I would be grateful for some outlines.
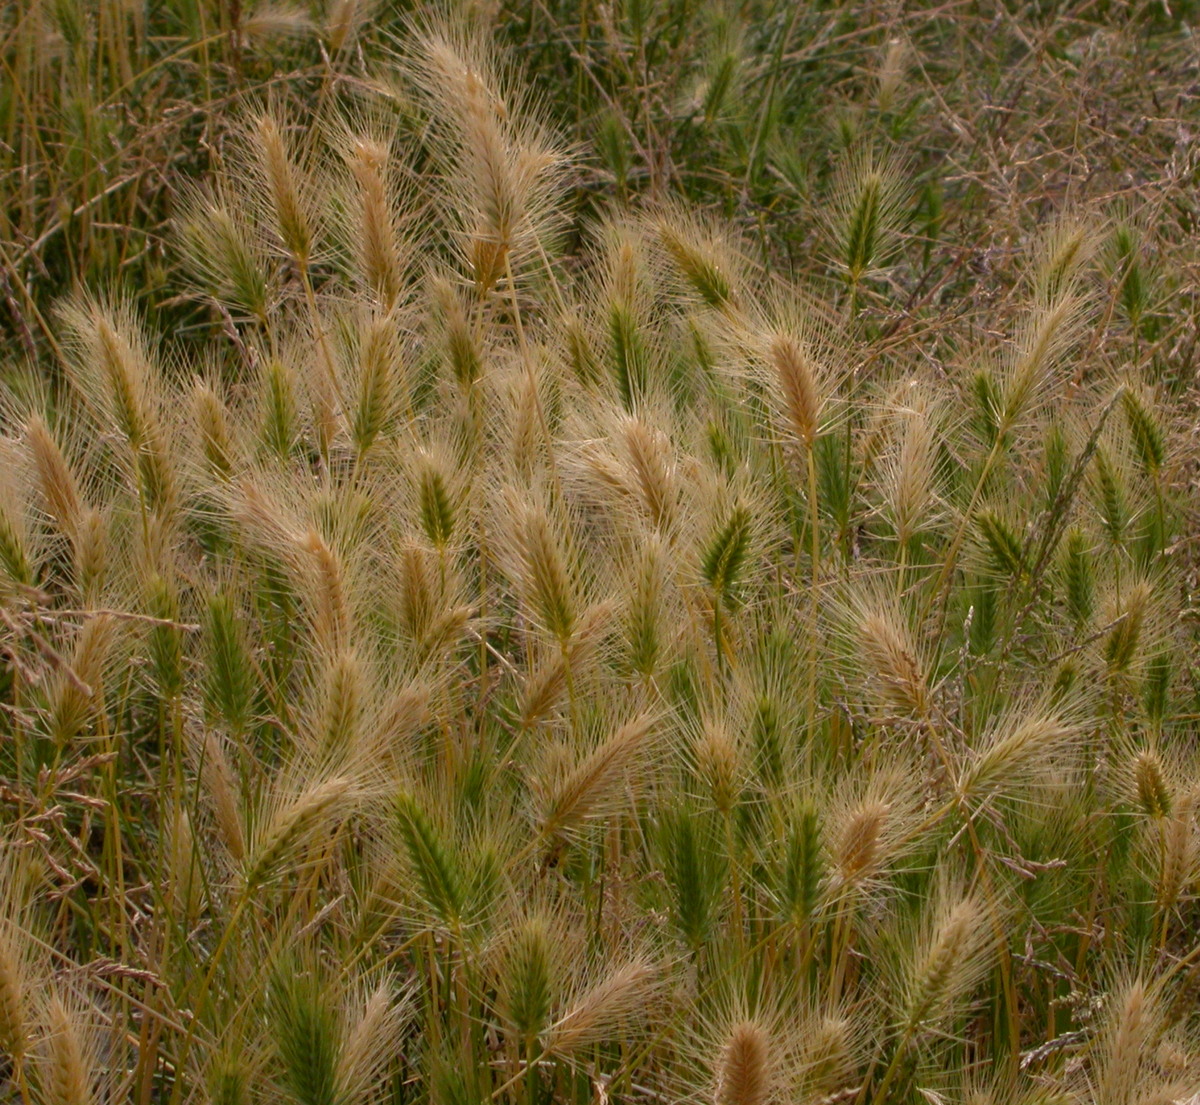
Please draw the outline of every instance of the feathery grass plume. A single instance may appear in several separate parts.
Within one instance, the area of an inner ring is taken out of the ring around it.
[[[369,694],[352,767],[385,788],[394,788],[398,780],[412,778],[411,754],[416,751],[418,734],[434,720],[434,707],[446,694],[451,679],[456,673],[451,667],[439,672],[422,671],[394,690],[385,690],[378,685],[378,677],[372,672]]]
[[[911,835],[922,799],[920,788],[914,786],[915,767],[897,755],[894,762],[878,768],[870,775],[847,777],[835,790],[830,804],[825,835],[829,856],[828,894],[832,900],[843,899],[877,887],[884,872],[919,842]]]
[[[9,584],[21,590],[33,587],[37,579],[37,556],[33,548],[26,513],[26,505],[16,485],[15,474],[15,458],[5,457],[5,451],[0,451],[0,461],[11,460],[0,480],[0,572]]]
[[[1089,623],[1095,608],[1095,584],[1091,553],[1087,536],[1081,528],[1074,527],[1068,532],[1062,559],[1061,571],[1065,592],[1066,608],[1076,628],[1080,629]]]
[[[834,239],[837,262],[844,272],[848,283],[857,288],[866,277],[881,267],[895,248],[906,201],[906,166],[863,145],[857,153],[846,155],[837,171],[833,185],[829,224]]]
[[[88,618],[77,633],[67,669],[56,673],[49,692],[47,730],[57,748],[63,749],[72,741],[82,736],[104,707],[106,682],[113,665],[114,645],[118,636],[117,622],[111,616],[101,614]]]
[[[1151,306],[1155,277],[1151,266],[1146,263],[1143,229],[1131,221],[1121,221],[1114,228],[1108,243],[1107,258],[1113,277],[1120,282],[1119,303],[1136,336],[1140,336],[1143,322]]]
[[[961,5],[961,35],[917,4],[878,36],[866,4],[535,3],[451,0],[457,15],[424,8],[404,90],[379,71],[367,0],[313,0],[325,37],[263,49],[252,37],[306,21],[271,5],[23,0],[0,8],[0,53],[31,120],[0,90],[0,178],[13,181],[3,330],[36,357],[62,339],[39,305],[68,276],[87,288],[118,266],[166,320],[177,363],[115,326],[145,363],[144,379],[56,390],[53,370],[0,367],[0,492],[28,567],[0,580],[0,849],[44,870],[19,921],[18,1012],[4,995],[6,904],[0,888],[0,1036],[26,1048],[24,1071],[0,1055],[0,1097],[53,1105],[44,1076],[51,959],[61,985],[105,991],[91,1097],[218,1105],[539,1105],[626,1100],[815,1105],[1101,1105],[1104,1005],[1122,959],[1158,965],[1165,1000],[1186,1000],[1200,863],[1190,753],[1188,566],[1198,547],[1172,538],[1190,493],[1166,448],[1188,410],[1160,411],[1158,390],[1186,388],[1196,243],[1177,233],[1160,242],[1172,270],[1155,290],[1135,238],[1108,287],[1116,315],[1081,341],[1087,243],[1062,233],[1033,280],[1014,244],[1040,216],[1021,183],[1083,196],[1129,189],[1147,211],[1187,225],[1186,173],[1162,172],[1177,95],[1140,136],[1061,111],[1058,43],[1085,42],[1089,64],[1072,69],[1097,116],[1189,67],[1178,12],[1080,38],[1079,14],[1042,5],[1028,50],[1022,12],[991,27],[985,5]],[[833,148],[816,108],[861,103],[842,155],[891,141],[928,185],[901,255],[870,185],[849,196],[838,264],[808,248]],[[630,213],[558,256],[547,228],[593,217],[615,182],[585,165],[551,218],[562,162],[496,62],[500,38],[520,40],[525,87],[569,85],[579,133],[608,118],[609,163]],[[194,155],[171,147],[203,119],[155,100],[211,106],[211,209],[179,205],[201,301],[170,303],[172,262],[144,232]],[[1195,1088],[1195,1018],[1145,1042],[1130,1105],[1182,1102]],[[265,79],[279,93],[277,178],[299,195],[290,247],[251,123],[239,150],[222,113]],[[1012,950],[959,1001],[953,889],[970,886],[980,935]],[[550,984],[513,1003],[500,975],[511,934],[544,912]],[[920,110],[891,36],[953,51],[936,111]],[[177,485],[166,513],[120,419],[122,385],[135,438],[151,419]],[[967,106],[998,65],[1024,93],[1003,113],[1007,148]],[[279,1031],[270,976],[288,946],[318,1008],[284,999],[292,1024]],[[1092,463],[1099,444],[1121,485],[1124,526],[1114,549]],[[395,1015],[389,970],[421,980],[415,1021]],[[1133,646],[1124,596],[1152,584]],[[660,721],[642,738],[612,732],[647,711]],[[1140,412],[1103,376],[1127,367]],[[826,333],[839,301],[852,333]],[[425,817],[393,811],[398,791]],[[736,243],[754,225],[755,260]],[[998,344],[974,361],[975,335]]]
[[[518,706],[521,729],[529,729],[543,722],[558,720],[554,716],[567,692],[567,677],[568,667],[573,670],[577,652],[574,641],[567,650],[549,656],[530,672],[522,684]]]
[[[274,1047],[282,1064],[282,1082],[292,1100],[298,1105],[339,1105],[338,1064],[341,1041],[341,1030],[329,981],[318,976],[315,961],[309,965],[299,964],[288,955],[275,965],[268,989],[267,1013]]]
[[[180,624],[180,596],[178,583],[172,573],[166,574],[148,567],[144,588],[145,611],[155,621],[148,633],[147,649],[150,662],[150,671],[159,694],[169,702],[181,693],[185,683],[183,642]]]
[[[801,331],[777,330],[763,336],[761,349],[758,354],[768,394],[772,397],[777,415],[788,437],[799,443],[805,456],[810,455],[821,429],[829,382],[826,369],[814,352],[812,335]]]
[[[359,323],[353,342],[351,371],[354,379],[352,388],[355,404],[350,420],[350,437],[360,460],[369,452],[379,436],[390,428],[402,404],[405,372],[395,322],[387,315],[372,315]]]
[[[945,892],[943,901],[915,946],[911,960],[906,966],[899,1022],[905,1039],[933,1029],[948,1017],[989,969],[995,946],[995,937],[983,904],[972,895],[957,897],[951,892]]]
[[[998,589],[995,582],[984,577],[979,586],[972,590],[968,611],[967,640],[971,653],[976,656],[987,656],[996,644],[999,626],[999,612]]]
[[[353,50],[364,27],[368,26],[378,7],[378,0],[333,0],[327,5],[322,28],[330,53],[336,55]]]
[[[716,653],[719,671],[724,675],[732,661],[731,645],[725,626],[725,608],[734,609],[742,599],[749,568],[752,564],[756,530],[756,520],[746,500],[739,494],[732,504],[723,508],[719,504],[718,511],[709,524],[713,527],[698,549],[701,578],[710,591],[712,644]]]
[[[306,168],[297,163],[283,120],[272,112],[262,112],[248,119],[243,142],[243,150],[254,185],[249,197],[262,206],[263,222],[270,225],[275,246],[291,259],[305,280],[316,250],[319,231],[317,218],[318,206],[313,192],[314,184]]]
[[[714,594],[716,605],[733,601],[749,558],[753,537],[753,519],[749,507],[736,502],[719,523],[700,551],[700,568],[702,577]]]
[[[205,732],[196,745],[194,756],[199,759],[200,776],[212,808],[213,817],[221,840],[233,861],[239,865],[244,863],[246,856],[246,845],[241,812],[240,791],[233,768],[226,753],[225,742],[213,732]]]
[[[534,1043],[551,1022],[552,1012],[560,996],[564,971],[565,936],[555,918],[545,914],[535,913],[519,921],[505,936],[497,973],[497,1004],[507,1028],[511,1030],[513,1042],[522,1047],[530,1059]]]
[[[611,177],[620,197],[626,197],[631,167],[631,154],[629,137],[626,131],[626,124],[619,111],[610,110],[601,114],[592,139],[595,150],[606,171]]]
[[[456,600],[460,597],[458,574],[441,562],[433,551],[416,541],[408,541],[401,544],[398,550],[395,581],[397,586],[397,612],[406,635],[412,662],[421,664],[442,654],[460,640],[472,616],[472,607]]]
[[[62,319],[74,353],[68,363],[71,379],[104,430],[114,426],[129,446],[133,480],[145,505],[166,520],[172,517],[176,503],[176,479],[157,392],[161,371],[150,353],[149,338],[127,303],[80,296],[70,301],[62,310]]]
[[[614,514],[630,503],[652,528],[662,535],[674,535],[678,528],[681,491],[679,484],[679,461],[669,430],[672,421],[669,411],[647,402],[633,415],[618,409],[601,411],[593,432],[599,431],[599,440],[586,442],[580,452],[588,475],[599,488],[615,493],[617,501],[613,506]]]
[[[74,999],[64,997],[55,990],[50,997],[46,1011],[45,1068],[40,1080],[46,1105],[92,1105],[95,1100],[95,1081],[98,1067],[96,1043],[83,1011]]]
[[[1161,730],[1163,722],[1167,716],[1170,699],[1171,684],[1175,666],[1173,651],[1168,647],[1160,650],[1150,657],[1146,665],[1146,673],[1143,681],[1142,694],[1143,706],[1147,718],[1155,730]]]
[[[723,816],[729,816],[741,799],[744,784],[742,754],[738,737],[723,718],[709,717],[704,721],[692,742],[690,751],[696,774],[713,806]]]
[[[378,482],[365,482],[362,488],[355,486],[327,487],[311,492],[301,482],[298,488],[303,509],[324,539],[337,549],[348,564],[374,545],[386,531],[385,510],[390,507],[389,490]]]
[[[782,723],[780,715],[780,705],[775,696],[769,693],[762,693],[752,711],[749,729],[753,747],[756,773],[764,787],[770,791],[777,792],[782,788],[785,780]]]
[[[84,506],[84,502],[78,481],[59,442],[47,423],[40,415],[33,415],[26,421],[24,439],[35,470],[39,489],[49,514],[59,531],[74,543],[78,541]]]
[[[881,865],[886,853],[884,846],[886,839],[885,834],[891,809],[886,802],[867,800],[846,812],[836,839],[834,861],[839,883],[849,888],[865,882]]]
[[[297,517],[301,512],[295,501],[298,487],[289,472],[258,472],[245,475],[228,488],[227,492],[230,511],[238,525],[241,536],[270,558],[273,564],[288,571],[295,581],[305,581],[305,573],[310,567],[305,549],[306,534]]]
[[[559,344],[576,381],[589,390],[594,388],[600,383],[603,369],[596,351],[594,340],[582,312],[570,308],[559,318],[557,326],[561,339]]]
[[[598,305],[601,325],[605,334],[606,358],[619,400],[627,411],[633,412],[645,398],[651,385],[652,351],[649,343],[646,322],[647,308],[652,299],[652,287],[646,264],[642,237],[634,226],[611,221],[603,227],[601,236],[603,277]]]
[[[366,711],[367,681],[362,663],[355,652],[347,650],[323,658],[317,671],[310,704],[305,712],[305,728],[312,727],[303,737],[309,746],[307,750],[314,762],[343,764],[352,759],[358,748],[360,733]]]
[[[430,293],[433,310],[432,315],[442,347],[453,376],[460,389],[466,392],[482,377],[484,366],[484,357],[476,330],[471,323],[463,294],[447,277],[435,276],[430,283]]]
[[[1200,828],[1197,824],[1197,797],[1194,792],[1182,795],[1175,805],[1174,813],[1158,821],[1158,829],[1161,835],[1160,860],[1156,892],[1157,904],[1162,916],[1163,940],[1165,944],[1169,915],[1176,907],[1187,888],[1193,886],[1200,877]]]
[[[610,603],[594,604],[582,614],[579,625],[567,647],[542,658],[523,682],[519,700],[520,720],[523,728],[528,728],[551,716],[558,708],[563,697],[575,687],[576,693],[594,671],[601,640],[607,629],[612,609]]]
[[[237,450],[235,446],[227,408],[212,386],[198,380],[194,385],[190,395],[200,449],[208,476],[220,481],[228,480],[233,474],[237,463]]]
[[[711,819],[697,816],[695,810],[683,805],[664,807],[660,816],[656,843],[669,892],[672,919],[685,945],[695,958],[705,946],[715,924],[726,886],[726,859]]]
[[[250,651],[240,611],[231,592],[223,589],[208,597],[203,623],[205,658],[203,686],[205,703],[210,724],[218,719],[225,725],[232,736],[237,737],[247,732],[255,713],[257,694],[255,663]]]
[[[1139,1101],[1161,1105],[1185,1098],[1195,1080],[1197,1066],[1195,1054],[1187,1033],[1179,1030],[1169,1033],[1164,1033],[1154,1050],[1153,1072],[1147,1080],[1149,1084],[1139,1095]]]
[[[536,804],[536,839],[550,844],[555,850],[559,849],[590,821],[608,814],[619,804],[622,790],[638,768],[645,765],[648,754],[652,751],[658,718],[647,712],[639,715],[621,725],[609,736],[590,749],[579,751],[572,761],[564,763],[539,785]]]
[[[1080,732],[1079,724],[1060,708],[1047,708],[1044,704],[1015,702],[999,715],[976,742],[958,771],[956,789],[959,795],[974,803],[982,803],[1000,792],[1019,798],[1025,789],[1052,779],[1060,780],[1070,771],[1075,751],[1073,745]]]
[[[320,649],[338,651],[356,622],[357,603],[364,593],[363,567],[367,559],[364,549],[381,540],[381,516],[369,496],[349,486],[335,492],[311,483],[302,473],[268,469],[249,473],[223,490],[223,496],[243,538],[264,555],[271,571],[284,571],[296,595],[307,609],[306,625],[312,628],[312,643]]]
[[[659,241],[688,288],[708,307],[737,312],[739,299],[737,289],[740,284],[739,260],[728,242],[712,229],[704,226],[684,208],[667,206],[653,220],[653,227]]]
[[[1141,395],[1128,385],[1121,390],[1122,405],[1136,454],[1144,471],[1151,479],[1155,479],[1162,469],[1166,459],[1167,450],[1164,432],[1155,414]]]
[[[257,4],[244,14],[240,26],[241,36],[251,48],[262,48],[269,44],[290,39],[299,39],[308,35],[313,29],[313,23],[308,13],[300,7],[291,3],[269,1]]]
[[[397,564],[398,588],[397,609],[402,627],[416,654],[422,658],[426,650],[426,641],[444,613],[444,579],[439,579],[439,565],[429,549],[417,541],[406,541],[398,548]]]
[[[1139,977],[1119,983],[1110,997],[1091,1080],[1093,1100],[1099,1105],[1130,1105],[1137,1100],[1152,1042],[1156,1040],[1161,1030],[1163,1012],[1157,996]]]
[[[309,785],[293,795],[283,791],[274,799],[273,806],[260,817],[261,826],[247,852],[243,868],[242,882],[247,891],[260,887],[275,878],[306,844],[334,822],[344,820],[355,803],[356,793],[350,778],[336,776]]]
[[[781,921],[802,932],[816,916],[822,899],[828,866],[821,815],[815,803],[808,799],[801,799],[791,812],[782,844],[782,855],[778,861],[773,896]]]
[[[33,1017],[32,1001],[35,984],[31,937],[21,913],[10,905],[5,911],[15,915],[0,915],[0,1053],[16,1068],[22,1068],[29,1049]],[[6,863],[0,870],[0,890],[15,891]]]
[[[924,650],[915,639],[898,601],[881,594],[874,596],[852,596],[848,610],[857,643],[857,660],[864,665],[868,683],[874,692],[882,709],[917,718],[927,717],[933,702],[927,674],[931,666]]]
[[[992,570],[1003,580],[1017,581],[1024,575],[1026,568],[1022,541],[1008,522],[997,510],[984,509],[977,512],[975,520],[981,539],[990,561]]]
[[[732,9],[715,6],[708,13],[711,24],[707,37],[709,44],[704,56],[700,81],[691,98],[691,103],[698,106],[706,126],[735,119],[742,108],[741,94],[749,74],[743,24]]]
[[[628,598],[623,624],[629,669],[649,686],[667,661],[670,642],[666,638],[670,631],[668,598],[665,593],[669,571],[669,548],[659,537],[651,536],[641,544],[631,571],[633,577],[623,592]]]
[[[194,928],[200,911],[202,886],[200,872],[198,867],[200,852],[187,811],[179,808],[170,825],[165,850],[168,863],[169,881],[167,889],[169,904],[176,912],[186,931],[191,932]]]
[[[398,1043],[415,1012],[415,997],[412,987],[404,987],[398,993],[392,980],[386,979],[369,992],[360,987],[360,991],[351,995],[346,1015],[336,1073],[339,1101],[356,1105],[368,1099],[368,1095],[388,1073],[399,1049]]]
[[[298,386],[295,373],[276,358],[272,357],[266,363],[259,382],[259,446],[262,454],[280,461],[289,461],[297,449],[301,435],[298,420],[296,394]]]
[[[456,535],[467,499],[448,451],[435,447],[417,449],[413,460],[411,480],[416,494],[417,519],[424,535],[433,547],[444,553]]]
[[[28,1045],[29,1031],[26,1015],[25,981],[22,977],[19,961],[13,952],[6,932],[0,935],[0,1053],[15,1065],[23,1063]]]
[[[109,549],[108,527],[106,517],[98,510],[87,508],[82,512],[79,530],[74,549],[74,568],[78,591],[86,603],[94,604],[103,584],[112,561]]]
[[[1054,704],[1060,704],[1066,700],[1076,686],[1080,674],[1078,662],[1073,658],[1068,658],[1059,663],[1055,668],[1048,695],[1048,701]]]
[[[995,408],[996,440],[1000,441],[1050,394],[1056,382],[1057,370],[1065,354],[1078,337],[1088,304],[1087,298],[1075,291],[1073,282],[1065,281],[1061,291],[1053,298],[1034,301],[1021,318],[1012,349],[1005,366]]]
[[[776,1087],[776,1058],[771,1033],[760,1021],[748,1019],[733,1025],[721,1043],[719,1057],[714,1065],[715,1081],[713,1092],[713,1105],[767,1105],[773,1098]]]
[[[940,415],[939,404],[913,380],[892,397],[897,409],[888,413],[899,425],[899,433],[889,444],[878,466],[878,480],[885,512],[892,526],[901,549],[909,550],[917,533],[935,528],[939,520],[940,506],[935,480],[940,440],[938,426]]]
[[[1070,446],[1061,420],[1056,418],[1047,427],[1045,439],[1044,486],[1042,501],[1046,510],[1053,510],[1064,487],[1071,468]]]
[[[1152,747],[1139,750],[1134,758],[1132,768],[1134,791],[1138,804],[1146,816],[1159,821],[1170,814],[1174,805],[1172,790],[1165,777],[1163,762],[1157,751]]]
[[[1138,656],[1153,597],[1152,585],[1147,580],[1136,580],[1127,585],[1122,592],[1113,596],[1106,611],[1105,622],[1110,628],[1103,641],[1102,654],[1110,678],[1116,675],[1128,673]]]
[[[302,547],[309,555],[309,570],[310,604],[312,609],[314,636],[321,647],[331,652],[337,652],[348,646],[353,622],[350,606],[345,562],[335,549],[314,529],[310,529],[302,540]]]
[[[823,1101],[852,1085],[859,1054],[862,1048],[862,1031],[851,1017],[838,1011],[820,1013],[805,1029],[801,1048],[795,1062],[795,1098],[802,1101]]]
[[[465,875],[456,858],[455,849],[448,847],[422,804],[411,794],[403,792],[396,799],[396,821],[421,898],[436,919],[449,930],[456,931],[462,927],[468,903],[468,893]]]
[[[892,111],[897,101],[897,97],[911,63],[912,49],[911,43],[905,39],[896,37],[888,40],[886,50],[881,58],[876,74],[875,104],[880,114],[887,114]]]
[[[528,260],[548,251],[558,224],[557,198],[569,160],[541,122],[535,107],[519,94],[515,80],[503,69],[482,27],[471,27],[466,17],[435,15],[414,26],[413,49],[405,60],[407,74],[427,110],[429,119],[428,140],[443,169],[446,190],[444,208],[449,221],[457,226],[460,249],[479,297],[486,296],[508,273],[519,274]]]
[[[559,644],[565,646],[574,632],[578,615],[579,590],[574,561],[566,541],[563,524],[539,498],[509,487],[502,498],[505,514],[502,524],[507,531],[507,572],[516,584],[536,626]]]
[[[1098,243],[1096,232],[1086,221],[1072,213],[1057,215],[1042,233],[1036,243],[1032,260],[1031,280],[1034,299],[1041,304],[1052,304],[1079,286],[1085,267],[1095,254]]]
[[[347,129],[336,137],[336,144],[354,183],[353,195],[348,205],[349,228],[348,233],[360,282],[370,293],[386,315],[397,306],[408,287],[407,272],[412,248],[402,234],[397,213],[404,203],[398,192],[392,156],[392,144],[388,138]]]
[[[1128,503],[1128,483],[1124,477],[1121,463],[1102,445],[1096,450],[1090,472],[1092,497],[1101,526],[1112,547],[1117,550],[1121,549],[1132,518]]]
[[[212,1054],[206,1066],[204,1083],[210,1105],[247,1105],[250,1100],[250,1083],[252,1075],[250,1065],[237,1043],[232,1043]]]
[[[974,401],[971,421],[976,432],[983,443],[989,447],[995,447],[1000,440],[1001,420],[1003,412],[1004,402],[996,377],[997,373],[992,366],[988,365],[974,372],[971,381],[971,393]]]
[[[636,1021],[644,1016],[654,1003],[661,986],[661,973],[658,966],[645,957],[636,957],[614,967],[603,977],[576,993],[564,1007],[562,1012],[546,1029],[543,1040],[544,1051],[549,1055],[572,1057],[619,1034],[623,1036]]]
[[[265,328],[277,295],[270,273],[271,266],[250,210],[238,191],[219,181],[214,187],[185,191],[175,223],[176,240],[180,247],[186,270],[207,294],[226,307],[247,314]]]
[[[537,482],[539,470],[548,475],[548,486],[557,495],[558,463],[553,451],[552,430],[547,408],[554,401],[553,382],[548,375],[544,351],[540,349],[529,355],[510,356],[495,381],[497,386],[491,411],[494,438],[505,443],[505,461],[515,480],[531,483]]]

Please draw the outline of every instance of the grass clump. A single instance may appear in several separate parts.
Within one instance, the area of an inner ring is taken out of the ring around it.
[[[222,116],[206,179],[177,182],[165,245],[175,297],[135,301],[81,265],[82,288],[43,305],[24,280],[36,240],[5,278],[28,329],[27,363],[5,369],[0,431],[0,1087],[23,1103],[526,1104],[677,1099],[744,1105],[1048,1100],[1113,1105],[1182,1100],[1200,1077],[1195,1016],[1200,777],[1194,752],[1185,401],[1190,269],[1170,228],[1110,213],[1073,167],[1107,146],[1080,114],[1070,143],[1044,111],[1056,82],[1143,60],[1132,43],[1173,41],[1171,28],[1095,31],[1081,13],[1033,19],[1011,63],[1033,89],[999,120],[958,114],[979,87],[970,35],[956,40],[940,13],[896,17],[885,42],[859,28],[853,4],[704,10],[647,4],[416,13],[386,51],[372,49],[369,9],[344,2],[323,12],[223,9],[213,36],[186,39],[212,88],[252,81],[268,41],[313,68]],[[126,89],[175,64],[150,32],[79,24],[37,7],[67,43]],[[0,104],[35,178],[7,218],[44,217],[51,169],[29,153],[44,122],[20,123]],[[1017,145],[1069,187],[1017,202],[1029,165],[984,166]],[[524,98],[517,72],[554,74],[565,100]],[[48,89],[22,23],[5,47]],[[789,142],[817,134],[811,166],[788,156]],[[1167,165],[1149,138],[1122,155]],[[939,80],[957,57],[968,92]],[[819,107],[836,102],[840,125],[820,130]],[[519,60],[493,40],[523,30]]]

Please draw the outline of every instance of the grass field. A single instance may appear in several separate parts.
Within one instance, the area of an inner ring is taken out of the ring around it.
[[[0,14],[0,1101],[31,1105],[1185,1105],[1200,1094],[1200,691],[1196,623],[1198,61],[1192,4],[1064,4],[522,0],[449,6],[14,0]]]

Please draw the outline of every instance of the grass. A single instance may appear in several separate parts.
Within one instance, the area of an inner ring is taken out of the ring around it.
[[[716,1105],[1183,1101],[1195,1093],[1199,848],[1192,522],[1194,302],[1187,9],[920,7],[884,17],[862,5],[535,4],[373,16],[369,9],[18,6],[3,16],[4,268],[10,342],[0,418],[0,1089],[22,1105],[242,1103],[448,1105],[709,1101]]]

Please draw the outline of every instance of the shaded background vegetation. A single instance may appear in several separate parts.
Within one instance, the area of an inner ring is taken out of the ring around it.
[[[512,48],[522,74],[561,132],[584,150],[570,210],[581,222],[609,201],[635,206],[646,197],[683,196],[737,222],[757,244],[763,265],[802,277],[830,275],[819,230],[838,156],[866,132],[902,148],[912,188],[905,200],[909,243],[886,283],[873,289],[887,326],[911,331],[947,300],[966,311],[981,276],[1008,272],[1015,247],[1047,213],[1070,201],[1102,199],[1113,214],[1135,214],[1147,266],[1161,257],[1165,280],[1144,323],[1162,374],[1187,383],[1194,327],[1188,250],[1194,229],[1196,74],[1188,4],[888,4],[507,3],[489,9],[498,43]],[[246,103],[271,98],[315,120],[386,76],[390,39],[404,24],[403,8],[346,1],[326,6],[168,3],[142,6],[20,0],[4,10],[0,118],[6,328],[12,340],[31,352],[45,344],[48,306],[80,281],[95,287],[119,279],[180,338],[203,321],[177,302],[182,289],[166,231],[182,183],[219,166],[231,122]]]

